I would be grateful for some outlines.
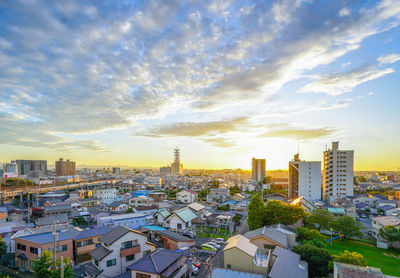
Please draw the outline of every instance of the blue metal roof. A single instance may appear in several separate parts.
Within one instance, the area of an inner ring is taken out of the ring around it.
[[[159,226],[153,225],[147,225],[149,226],[144,226],[142,227],[151,231],[161,231],[168,230],[164,228]]]
[[[22,239],[40,244],[45,244],[53,242],[54,237],[53,236],[52,232],[46,232],[48,233],[43,233],[30,235],[26,236],[20,237]],[[58,231],[58,241],[66,240],[75,238],[80,232],[79,230],[73,229],[68,229],[70,230],[62,231]]]
[[[102,227],[95,228],[91,229],[88,229],[84,230],[78,234],[75,238],[75,240],[78,240],[88,238],[105,235],[105,234],[109,232],[114,228],[110,227],[104,226]]]

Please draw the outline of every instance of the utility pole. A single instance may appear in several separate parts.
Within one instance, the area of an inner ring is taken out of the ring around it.
[[[56,246],[57,236],[56,225],[57,224],[53,223],[53,254],[54,266],[56,266]],[[54,217],[53,220],[54,222]]]
[[[59,277],[64,278],[64,268],[65,264],[64,266],[63,256],[61,256],[61,269],[60,273],[61,271],[61,276]]]
[[[212,257],[210,253],[209,258],[209,268],[210,278],[212,278]]]

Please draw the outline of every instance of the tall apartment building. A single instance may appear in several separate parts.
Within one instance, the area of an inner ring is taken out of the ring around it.
[[[14,178],[18,177],[18,172],[17,165],[15,161],[11,161],[10,163],[3,164],[2,175],[0,173],[0,177],[3,175],[4,178],[10,178],[10,177]]]
[[[183,164],[180,163],[180,150],[179,148],[175,148],[174,151],[174,161],[171,165],[171,173],[174,174],[178,175],[183,174]]]
[[[76,167],[76,166],[75,162],[71,161],[68,159],[64,161],[63,158],[60,158],[58,162],[57,160],[55,163],[56,175],[59,176],[71,176],[75,175]]]
[[[121,172],[120,167],[113,167],[112,170],[113,174],[120,174]]]
[[[299,197],[303,197],[309,200],[317,200],[321,199],[321,161],[301,161],[298,154],[296,154],[293,160],[289,162],[289,177],[288,196],[291,200]]]
[[[354,194],[353,188],[353,181],[354,175],[353,171],[354,159],[354,150],[348,150],[344,151],[339,149],[339,142],[332,142],[332,149],[326,150],[323,154],[323,197],[326,201],[330,198],[335,199],[336,197],[351,196]]]
[[[17,167],[18,173],[21,176],[29,176],[38,177],[45,176],[47,172],[47,161],[45,160],[16,160]]]
[[[252,158],[252,179],[253,179],[260,182],[262,181],[265,176],[266,178],[266,160],[264,159],[260,159]]]

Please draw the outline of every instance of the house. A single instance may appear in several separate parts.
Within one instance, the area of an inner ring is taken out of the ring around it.
[[[54,253],[54,236],[52,232],[44,232],[15,238],[15,244],[16,248],[15,253],[15,258],[16,266],[32,271],[33,261],[37,260],[40,256],[43,251],[48,251]],[[73,262],[73,239],[81,232],[73,227],[72,229],[57,232],[58,238],[56,242],[56,255],[59,259],[61,257],[68,258]]]
[[[381,199],[376,202],[376,206],[377,208],[383,206],[387,205],[389,206],[396,207],[397,203],[396,200],[389,200],[387,199],[383,200]]]
[[[186,206],[189,208],[197,215],[201,215],[204,210],[205,210],[205,206],[197,202],[194,202]]]
[[[338,208],[342,208],[345,210],[345,214],[354,218],[356,218],[356,205],[355,205],[349,200],[345,198],[337,198],[333,203],[333,207]]]
[[[198,193],[188,189],[183,189],[183,190],[177,193],[176,196],[176,201],[179,203],[192,203],[197,201],[198,197]]]
[[[268,275],[268,278],[308,278],[308,266],[307,262],[300,260],[300,255],[291,251],[285,249],[277,246],[273,251],[270,257],[270,261],[271,269]]]
[[[155,245],[147,241],[147,236],[137,231],[120,226],[118,226],[110,231],[100,238],[95,250],[93,250],[90,254],[92,258],[92,262],[88,264],[89,266],[86,272],[87,276],[91,278],[97,277],[101,278],[112,277],[125,273],[128,266],[138,260],[155,250]]]
[[[45,206],[44,209],[44,214],[47,216],[63,214],[70,216],[72,215],[73,208],[72,210],[71,204],[64,204],[60,205],[55,205]]]
[[[334,215],[339,216],[344,216],[346,213],[345,209],[341,208],[328,208],[328,212]]]
[[[185,230],[192,225],[191,221],[197,217],[188,207],[185,207],[174,211],[169,215],[165,218],[166,223],[169,228],[174,231],[181,231]]]
[[[126,212],[128,209],[128,205],[124,203],[121,201],[113,201],[113,202],[109,204],[109,209],[111,212],[122,213]]]
[[[112,227],[121,226],[133,229],[138,229],[143,226],[148,225],[152,225],[154,220],[153,216],[144,214],[145,213],[130,213],[128,214],[116,215],[112,215],[103,217],[99,217],[97,221],[97,226],[107,226]]]
[[[132,207],[132,208],[134,212],[143,213],[147,215],[154,215],[157,211],[157,207],[155,206],[141,206],[137,207]]]
[[[251,243],[250,240],[242,235],[238,234],[238,235],[232,237],[227,240],[226,245],[223,250],[224,262],[224,268],[230,269],[238,271],[257,273],[265,275],[267,274],[269,266],[268,263],[268,255],[257,251],[257,246]]]
[[[287,200],[287,196],[283,194],[279,193],[270,193],[272,194],[268,194],[266,198],[267,201],[276,200],[283,201],[281,202],[286,202]]]
[[[91,220],[97,223],[99,217],[105,217],[110,215],[111,214],[103,209],[101,209],[105,207],[98,206],[96,207],[88,207],[86,211],[90,213],[90,216]]]
[[[161,208],[163,209],[159,209],[154,215],[154,216],[156,219],[157,224],[162,226],[166,226],[167,222],[166,223],[166,219],[170,214],[170,213],[167,209]]]
[[[278,227],[270,226],[265,226],[258,229],[250,231],[244,234],[245,237],[249,239],[251,243],[255,245],[261,249],[274,249],[278,246],[287,249],[291,249],[296,243],[296,233],[294,232],[279,226]]]
[[[96,246],[99,242],[99,238],[111,231],[114,228],[110,227],[99,227],[97,228],[93,228],[84,230],[79,233],[74,239],[74,261],[78,264],[85,263],[83,262],[91,261],[91,257],[89,253],[95,250]]]
[[[377,208],[377,210],[378,213],[383,213],[385,215],[398,215],[398,211],[399,211],[397,208],[390,205],[384,205]]]
[[[100,200],[97,198],[83,198],[85,199],[80,199],[76,200],[81,204],[82,207],[86,207],[86,208],[99,206],[99,204]]]
[[[379,216],[377,217],[373,217],[372,220],[371,224],[372,226],[372,232],[374,237],[378,239],[379,237],[379,230],[384,227],[391,225],[391,226],[400,227],[400,218],[399,218],[395,216]]]
[[[229,189],[227,188],[212,188],[211,187],[210,192],[207,196],[207,202],[220,202],[218,203],[224,202],[228,200],[230,195],[229,194]]]
[[[153,278],[170,277],[179,278],[184,276],[187,271],[188,264],[187,259],[181,252],[163,249],[158,249],[140,259],[128,267],[131,272],[131,276],[128,277],[136,278]]]
[[[167,197],[165,193],[163,192],[151,192],[153,193],[149,193],[148,196],[154,200],[154,202],[162,202],[167,199]]]
[[[132,206],[136,207],[143,206],[148,206],[153,204],[154,200],[151,198],[145,195],[138,195],[140,196],[136,196],[130,199],[129,200],[129,205]]]
[[[211,213],[205,209],[205,206],[199,203],[195,202],[190,204],[187,207],[193,211],[196,215],[197,217],[191,222],[196,223],[204,223],[208,218],[209,220],[212,214],[213,213]]]
[[[50,226],[56,224],[54,225],[61,226],[68,226],[70,222],[70,221],[67,215],[66,214],[62,214],[60,215],[46,216],[39,218],[36,219],[36,223],[35,221],[37,227]]]
[[[334,262],[333,265],[334,270],[333,275],[333,277],[338,278],[356,278],[360,277],[383,278],[388,277],[381,272],[381,269],[373,267],[367,266],[366,267],[336,262]]]
[[[93,197],[99,199],[101,203],[108,204],[109,204],[117,200],[117,189],[115,188],[97,188],[93,190]]]
[[[159,231],[155,231],[155,234],[159,235],[162,240],[163,240],[164,248],[172,250],[175,250],[184,247],[191,247],[195,245],[195,239],[191,239],[175,232],[166,230],[157,230]]]

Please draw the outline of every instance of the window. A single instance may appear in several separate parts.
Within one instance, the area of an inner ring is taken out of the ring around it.
[[[30,253],[37,254],[38,254],[38,249],[34,247],[30,247]]]
[[[113,260],[108,260],[106,264],[107,264],[107,267],[110,267],[116,265],[116,259],[111,259]]]
[[[151,276],[147,274],[140,273],[136,273],[136,278],[151,278]]]
[[[126,262],[131,261],[135,259],[135,255],[133,253],[132,255],[128,255],[126,258]]]
[[[151,251],[152,250],[147,250],[143,252],[143,256],[144,256],[150,253]]]
[[[230,269],[231,269],[231,265],[229,264],[227,264],[227,268]]]
[[[67,251],[68,247],[67,249],[67,245],[59,245],[61,246],[57,246],[57,252]]]
[[[26,245],[20,244],[18,242],[17,247],[18,250],[26,251]]]
[[[33,268],[34,266],[34,261],[30,261],[30,267]]]
[[[94,263],[97,267],[99,265],[98,262],[98,260],[94,260]]]

